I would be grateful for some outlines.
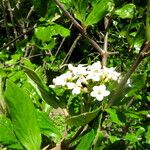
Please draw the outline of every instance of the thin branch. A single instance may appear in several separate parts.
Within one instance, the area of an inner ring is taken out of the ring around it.
[[[119,84],[117,88],[116,87],[116,91],[113,96],[111,100],[110,99],[109,107],[111,107],[116,101],[118,97],[123,90],[127,81],[135,70],[139,65],[141,62],[145,57],[145,56],[144,54],[149,51],[150,47],[150,42],[146,42],[144,48],[142,49],[137,57],[133,63],[133,64],[130,69],[126,74]]]
[[[15,27],[15,24],[13,14],[13,9],[11,7],[9,0],[6,0],[8,8],[9,14],[10,12],[10,18],[12,23],[14,34],[15,39],[17,36],[17,31]]]
[[[83,29],[83,28],[72,16],[65,8],[63,5],[64,4],[60,4],[62,3],[58,0],[54,0],[55,2],[61,9],[64,13],[73,23],[82,33]]]
[[[11,41],[7,43],[7,44],[0,48],[0,50],[1,50],[8,47],[13,43],[22,37],[26,34],[33,30],[36,26],[35,24],[35,26],[30,29],[29,29],[24,33],[20,35]]]
[[[26,19],[30,19],[29,18],[34,10],[34,6],[32,6],[29,11],[27,15]]]
[[[60,66],[62,66],[65,62],[66,64],[69,59],[74,49],[75,48],[78,41],[81,37],[81,33],[80,36],[79,34],[73,43],[66,56],[62,62]]]
[[[3,12],[4,22],[5,27],[6,29],[6,33],[8,40],[10,39],[10,35],[8,27],[7,17],[6,10],[5,2],[7,2],[5,0],[1,0],[1,4]]]
[[[56,57],[60,50],[66,38],[67,37],[64,37],[61,42],[55,54],[55,58]],[[70,29],[71,29],[73,24],[71,24],[69,28]]]

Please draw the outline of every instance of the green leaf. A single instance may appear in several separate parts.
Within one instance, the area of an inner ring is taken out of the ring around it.
[[[39,126],[40,127],[41,133],[49,137],[53,137],[57,139],[59,138],[60,139],[62,137],[60,131],[59,133],[58,127],[57,129],[54,123],[48,116],[46,113],[39,111],[37,111],[37,118]]]
[[[144,29],[143,31],[144,26],[141,26],[141,27],[134,38],[133,42],[133,46],[135,49],[134,53],[135,52],[137,54],[138,54],[141,48],[141,47],[143,44],[145,40],[145,34]]]
[[[60,34],[61,36],[66,37],[70,35],[70,31],[64,27],[60,25],[56,24],[52,25],[51,25],[47,27],[37,27],[35,30],[35,36],[40,40],[43,42],[51,41],[52,36]]]
[[[68,118],[67,119],[66,121],[68,125],[75,126],[76,126],[76,127],[85,125],[91,121],[96,117],[97,117],[97,116],[99,112],[99,110],[96,110],[96,111],[84,113],[79,115]]]
[[[135,5],[131,3],[132,4],[127,4],[122,7],[123,8],[116,9],[115,14],[119,16],[121,18],[126,19],[124,18],[129,18],[129,19],[134,17],[135,16],[135,12],[136,6]]]
[[[92,143],[95,137],[95,134],[93,128],[92,130],[82,137],[80,142],[76,149],[77,150],[89,150]]]
[[[107,111],[106,112],[110,114],[111,121],[119,125],[123,125],[123,121],[122,123],[119,117],[118,113],[116,109],[109,108],[105,110]]]
[[[42,42],[50,41],[52,36],[54,33],[55,32],[51,30],[51,26],[47,27],[37,27],[35,30],[35,34],[38,39],[44,41]]]
[[[86,13],[87,15],[86,11],[88,6],[88,1],[82,0],[73,0],[73,3],[75,7],[75,13],[74,14],[76,18],[80,21],[82,21],[80,22],[84,25],[85,20],[86,18]]]
[[[17,149],[23,149],[15,135],[15,133],[14,133],[12,125],[10,120],[4,116],[0,116],[0,143],[5,146],[5,144],[8,148]]]
[[[55,25],[51,27],[53,27],[53,31],[54,29],[56,33],[62,35],[60,36],[66,37],[70,35],[70,31],[66,28],[60,25],[56,24]]]
[[[148,126],[147,129],[146,137],[146,141],[149,145],[150,143],[150,126]]]
[[[92,25],[97,23],[106,15],[110,8],[111,9],[112,9],[112,5],[113,3],[109,0],[98,0],[93,7],[92,11],[90,13],[87,17],[85,21],[85,25],[87,26]]]
[[[144,74],[138,74],[133,76],[132,81],[133,79],[132,83],[133,81],[132,86],[131,90],[128,92],[127,96],[128,94],[128,97],[130,97],[134,95],[138,95],[137,94],[136,92],[140,90],[145,84],[146,80],[146,73],[142,73]]]
[[[138,126],[138,130],[136,131],[136,135],[139,136],[143,133],[145,132],[145,130],[142,126]]]
[[[127,133],[124,138],[132,143],[136,143],[138,140],[138,138],[136,134],[132,133]]]
[[[5,99],[8,109],[12,122],[14,130],[15,133],[18,139],[21,143],[26,149],[35,150],[40,150],[41,140],[40,130],[37,122],[35,109],[31,99],[30,98],[24,91],[12,82],[8,80],[7,79],[5,95]]]
[[[60,105],[61,107],[61,102],[58,102],[58,101],[55,94],[51,89],[46,86],[46,85],[42,80],[37,74],[36,72],[24,66],[22,66],[25,72],[31,80],[31,82],[30,82],[32,86],[36,89],[37,93],[41,96],[41,98],[45,101],[50,105],[55,108],[59,107]]]

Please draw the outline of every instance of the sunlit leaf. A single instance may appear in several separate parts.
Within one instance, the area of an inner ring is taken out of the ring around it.
[[[42,26],[43,27],[37,27],[35,30],[35,36],[40,40],[44,42],[51,41],[52,36],[60,34],[58,35],[60,35],[64,37],[66,37],[70,35],[70,31],[64,27],[60,25],[56,24],[54,24],[46,27]]]
[[[81,22],[84,26],[85,18],[86,20],[87,11],[86,13],[88,5],[88,1],[82,0],[73,0],[73,3],[75,7],[75,13],[74,13],[76,18],[80,21],[81,21]]]
[[[67,118],[66,122],[67,122],[68,125],[75,126],[82,126],[90,122],[91,121],[98,115],[99,111],[100,110],[96,110],[96,111],[84,113],[80,115],[75,116]]]
[[[136,134],[132,133],[127,133],[125,137],[124,138],[132,143],[134,143],[138,141],[138,138]]]
[[[91,131],[87,133],[87,134],[82,137],[80,142],[76,149],[77,150],[89,150],[92,143],[95,137],[95,135],[94,130],[91,130]]]
[[[103,17],[104,19],[104,17],[109,11],[110,10],[112,9],[113,5],[113,3],[109,0],[98,0],[93,7],[92,11],[90,13],[87,17],[85,21],[85,25],[87,26],[92,25],[98,23]]]
[[[148,126],[147,129],[146,137],[146,141],[149,145],[150,143],[150,126]]]
[[[132,4],[127,4],[125,5],[121,8],[115,10],[115,14],[119,16],[119,17],[124,19],[127,18],[133,18],[135,15],[135,10],[136,6],[135,5],[131,3]]]
[[[43,112],[37,111],[37,118],[40,129],[42,134],[43,134],[49,137],[60,138],[61,138],[61,134],[56,126],[52,120]]]
[[[26,149],[36,150],[40,150],[41,140],[40,130],[37,122],[35,109],[31,99],[30,98],[25,92],[12,82],[8,80],[7,81],[5,95],[5,99],[11,119],[13,126],[15,134],[17,137],[17,138]]]
[[[47,103],[55,108],[59,107],[60,105],[61,107],[61,102],[58,102],[58,101],[55,94],[51,89],[46,86],[46,85],[42,80],[37,74],[36,72],[24,66],[22,66],[25,72],[31,80],[30,82],[32,86],[36,89],[37,93],[41,96],[42,99],[43,97],[43,101],[44,99]]]
[[[120,119],[118,113],[117,115],[117,110],[112,108],[108,108],[107,110],[106,108],[106,112],[108,112],[110,116],[111,121],[119,125],[123,125],[123,122],[121,120],[121,116]],[[124,117],[124,116],[123,115],[123,117]]]
[[[10,119],[9,119],[4,116],[0,116],[0,143],[4,145],[5,146],[6,144],[8,148],[19,149],[23,149],[18,140],[13,130],[13,127],[11,123]]]

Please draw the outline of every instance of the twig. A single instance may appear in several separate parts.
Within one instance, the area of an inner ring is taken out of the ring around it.
[[[10,35],[7,22],[6,9],[5,3],[6,1],[5,0],[1,0],[1,4],[3,12],[4,22],[5,27],[6,29],[6,33],[8,40],[10,39]]]
[[[32,6],[29,11],[27,15],[26,19],[30,19],[29,18],[34,10],[34,6]]]
[[[150,47],[150,42],[146,42],[143,49],[142,49],[136,59],[133,63],[133,64],[129,70],[121,81],[116,89],[116,91],[112,97],[111,101],[110,99],[109,107],[111,107],[116,101],[118,97],[123,90],[127,81],[138,66],[145,57],[145,56],[144,54],[149,51]]]
[[[13,18],[13,13],[9,0],[6,0],[8,8],[10,14],[10,18],[12,23],[14,34],[15,39],[17,36],[17,31],[15,27],[14,16]]]
[[[26,17],[26,21],[27,19],[28,20],[34,10],[34,6],[32,6],[29,11]],[[29,23],[27,20],[26,26],[27,29],[29,25]]]
[[[81,34],[77,36],[77,37],[73,43],[71,47],[66,56],[62,62],[60,66],[62,66],[65,62],[66,64],[69,59],[73,51],[76,46],[77,43],[81,36]]]
[[[61,9],[64,13],[73,23],[82,33],[83,29],[83,28],[72,16],[65,8],[63,5],[64,4],[60,4],[62,3],[58,0],[54,0],[55,2]]]
[[[64,37],[61,42],[55,54],[55,58],[56,57],[60,50],[66,38],[67,37]],[[73,24],[71,24],[69,28],[70,29],[71,29]]]
[[[20,35],[11,41],[7,43],[7,44],[0,48],[1,51],[2,49],[6,48],[19,39],[26,34],[33,30],[36,26],[35,24],[35,26],[30,29],[29,29],[24,33]]]
[[[101,48],[100,47],[91,37],[90,38],[86,31],[85,28],[82,27],[72,16],[65,8],[61,3],[59,0],[54,0],[55,2],[60,8],[64,13],[72,22],[77,28],[81,33],[89,42],[96,50],[98,50],[102,57],[102,59],[105,55],[109,55]]]

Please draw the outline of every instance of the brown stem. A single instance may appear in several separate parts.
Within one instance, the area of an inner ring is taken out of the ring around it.
[[[105,53],[103,49],[101,48],[100,47],[94,40],[90,37],[89,36],[86,32],[86,30],[75,20],[72,16],[64,7],[59,0],[54,0],[55,2],[64,13],[72,22],[81,33],[89,42],[96,50],[98,50],[102,57],[104,57],[102,56],[106,54]]]
[[[64,13],[73,23],[82,33],[83,29],[83,28],[72,16],[65,8],[63,5],[64,4],[60,4],[62,3],[58,0],[54,0],[55,2],[61,9]]]
[[[145,58],[144,53],[148,52],[150,48],[150,42],[146,42],[144,47],[140,52],[136,59],[133,63],[133,64],[130,69],[126,74],[119,84],[117,88],[116,87],[116,91],[112,97],[111,101],[110,99],[109,107],[111,107],[116,101],[119,95],[120,95],[124,88],[127,81],[138,66],[144,58]]]
[[[9,0],[6,0],[8,8],[10,14],[10,18],[12,23],[14,34],[15,39],[17,36],[17,31],[15,27],[14,16],[13,18],[13,13]]]

